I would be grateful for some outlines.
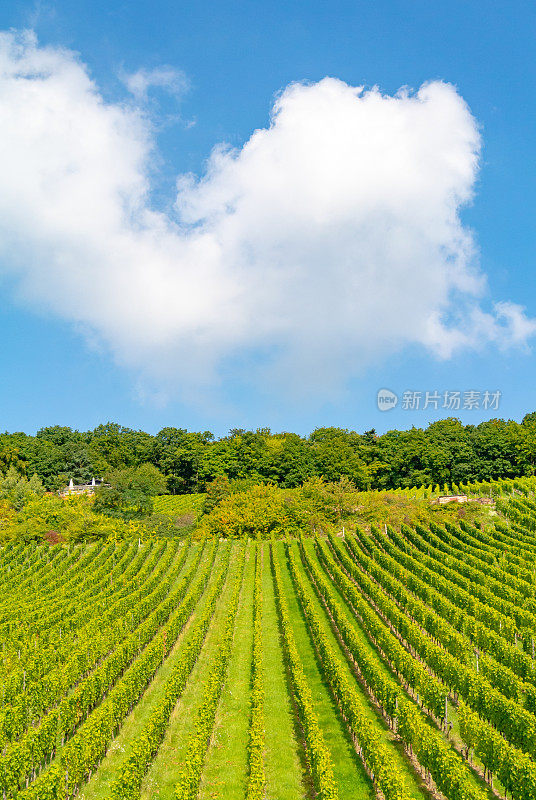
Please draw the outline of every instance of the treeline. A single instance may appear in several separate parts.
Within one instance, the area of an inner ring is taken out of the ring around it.
[[[65,426],[45,427],[34,436],[23,433],[0,434],[0,472],[5,474],[11,469],[24,476],[37,475],[48,490],[56,490],[72,479],[77,483],[90,481],[92,477],[104,477],[112,471],[152,464],[165,476],[167,492],[184,493],[202,491],[216,478],[226,476],[230,481],[271,482],[285,488],[295,488],[311,477],[321,476],[327,481],[338,481],[344,475],[360,489],[379,489],[509,478],[533,474],[536,461],[536,416],[535,412],[525,416],[521,423],[497,419],[465,427],[458,419],[450,418],[432,423],[426,429],[394,430],[378,436],[373,429],[362,433],[333,427],[319,428],[306,437],[291,433],[272,433],[268,428],[252,431],[232,429],[227,436],[218,439],[210,432],[191,432],[181,428],[166,427],[155,435],[110,423],[82,433]]]

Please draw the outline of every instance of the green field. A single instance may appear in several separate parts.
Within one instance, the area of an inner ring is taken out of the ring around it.
[[[536,797],[536,676],[534,646],[536,635],[536,506],[531,493],[519,493],[484,527],[465,522],[369,527],[299,540],[160,540],[70,545],[9,545],[0,550],[0,623],[2,698],[0,709],[0,781],[4,798],[51,800],[79,796],[82,800],[260,798],[271,800],[329,799],[476,800],[497,796],[526,800]]]
[[[205,495],[201,493],[196,494],[170,495],[157,496],[154,500],[154,512],[168,515],[175,517],[191,514],[195,517],[200,513]]]

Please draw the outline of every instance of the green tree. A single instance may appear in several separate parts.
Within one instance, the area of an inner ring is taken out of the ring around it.
[[[295,519],[281,491],[271,485],[258,485],[247,491],[231,494],[220,502],[207,517],[204,523],[208,533],[219,537],[232,538],[250,537],[255,538],[268,538],[296,532]]]
[[[164,493],[166,489],[166,478],[154,465],[147,463],[137,467],[111,471],[106,477],[107,485],[98,488],[95,494],[94,511],[128,520],[150,515],[153,511],[153,497]]]
[[[12,465],[4,476],[0,475],[0,498],[9,500],[12,506],[15,510],[19,511],[28,503],[44,494],[44,488],[38,476],[34,474],[31,478],[21,476]]]
[[[309,439],[313,451],[316,475],[322,476],[327,482],[337,482],[344,476],[354,483],[357,487],[365,489],[369,481],[369,473],[366,467],[365,455],[369,455],[368,449],[370,445],[368,441],[363,442],[363,437],[353,431],[331,427],[314,430]]]

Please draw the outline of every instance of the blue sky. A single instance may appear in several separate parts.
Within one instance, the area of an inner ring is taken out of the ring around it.
[[[389,96],[405,85],[417,91],[424,82],[443,81],[453,85],[467,105],[481,137],[480,167],[471,184],[474,196],[470,203],[460,203],[461,225],[472,234],[475,249],[469,265],[488,280],[478,304],[488,314],[494,301],[524,306],[528,329],[536,313],[535,251],[534,108],[536,10],[533,3],[316,2],[278,3],[62,2],[23,3],[5,0],[0,11],[0,30],[34,29],[40,47],[65,48],[79,54],[104,104],[120,107],[133,102],[124,85],[130,74],[157,75],[162,68],[175,70],[175,85],[148,87],[148,101],[138,100],[155,145],[149,161],[150,205],[169,215],[178,174],[204,174],[212,148],[223,141],[240,150],[257,128],[266,128],[275,95],[293,82],[316,83],[329,75],[351,86],[377,87]],[[95,309],[90,317],[54,301],[64,291],[50,260],[57,257],[57,244],[44,246],[42,238],[20,257],[35,261],[30,283],[21,294],[20,277],[26,267],[12,264],[11,219],[2,226],[0,206],[0,233],[10,240],[10,247],[0,251],[0,334],[2,338],[1,429],[33,431],[44,425],[59,423],[85,429],[110,419],[155,432],[165,424],[224,433],[231,427],[268,427],[305,433],[320,425],[339,425],[359,430],[421,426],[450,412],[396,409],[384,414],[376,408],[376,390],[386,386],[401,396],[405,390],[501,391],[500,411],[462,410],[456,413],[467,423],[498,415],[518,419],[536,407],[533,334],[512,348],[490,333],[489,340],[458,349],[445,359],[413,337],[403,347],[380,345],[377,357],[360,358],[378,332],[370,322],[370,337],[352,332],[332,314],[323,335],[315,342],[319,355],[304,365],[304,343],[313,330],[297,322],[291,333],[301,342],[281,369],[259,370],[268,353],[280,351],[283,341],[267,334],[252,350],[232,346],[218,355],[217,380],[190,374],[195,348],[181,343],[168,355],[167,345],[137,361],[138,345],[128,351],[129,316],[119,334],[107,318],[94,336]],[[336,369],[330,356],[330,343],[345,339],[349,344]],[[195,191],[187,196],[192,204],[211,204],[211,199]],[[284,390],[291,374],[307,389]],[[162,379],[161,361],[168,364],[173,380]],[[111,291],[100,276],[103,305]],[[28,230],[35,224],[31,206],[26,206]],[[228,333],[219,319],[216,339]],[[460,305],[455,299],[447,309],[450,314]],[[420,294],[418,278],[412,292]]]

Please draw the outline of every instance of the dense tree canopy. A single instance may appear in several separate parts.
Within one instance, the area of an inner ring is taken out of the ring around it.
[[[361,433],[333,427],[319,428],[305,438],[293,433],[273,433],[268,429],[249,431],[236,429],[218,440],[209,432],[191,432],[182,428],[166,427],[155,435],[109,423],[84,433],[64,426],[45,427],[32,436],[22,433],[0,433],[0,473],[6,474],[11,469],[27,477],[37,475],[47,489],[54,490],[66,484],[71,477],[76,483],[108,475],[118,470],[134,469],[143,464],[152,464],[166,477],[166,491],[174,493],[203,491],[212,480],[225,477],[230,481],[267,482],[292,489],[317,476],[335,482],[347,477],[360,489],[451,483],[534,474],[536,463],[536,412],[527,415],[521,423],[497,419],[465,427],[458,419],[450,418],[431,423],[426,429],[394,430],[379,436],[373,430]]]
[[[107,474],[107,483],[101,486],[96,491],[94,511],[114,516],[118,516],[126,520],[139,518],[150,514],[153,509],[153,497],[166,492],[166,478],[153,464],[145,463],[139,466],[113,470]]]

